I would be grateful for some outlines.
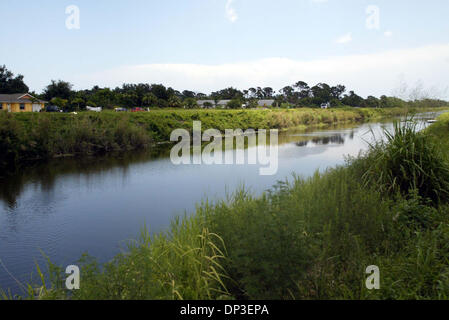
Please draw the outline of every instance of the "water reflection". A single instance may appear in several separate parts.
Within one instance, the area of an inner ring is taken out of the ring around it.
[[[89,157],[85,158],[75,158],[55,159],[47,162],[27,165],[21,168],[14,173],[0,179],[0,202],[4,202],[11,210],[17,206],[17,201],[27,185],[31,184],[43,194],[50,195],[54,189],[57,180],[66,177],[70,177],[79,179],[84,178],[88,181],[90,177],[95,176],[95,179],[101,178],[101,174],[110,172],[110,170],[118,170],[125,181],[129,168],[135,164],[166,158],[170,150],[163,146],[159,146],[148,152],[139,152],[128,154],[119,154],[93,158]]]
[[[300,141],[295,143],[298,147],[306,147],[312,145],[319,145],[340,144],[340,145],[345,143],[346,139],[347,136],[349,139],[353,139],[353,133],[348,135],[338,134],[329,136],[319,137],[312,138],[309,140]]]

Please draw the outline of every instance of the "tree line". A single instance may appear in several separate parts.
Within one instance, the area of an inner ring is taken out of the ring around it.
[[[342,106],[376,108],[403,107],[410,103],[395,97],[388,97],[384,95],[379,98],[372,96],[364,98],[351,91],[347,92],[345,85],[331,86],[325,83],[321,83],[311,86],[303,81],[299,81],[294,84],[287,86],[276,92],[272,87],[253,87],[246,90],[241,90],[231,87],[206,94],[189,90],[179,91],[161,84],[124,84],[113,89],[96,86],[87,90],[73,90],[73,84],[60,80],[52,80],[50,84],[46,86],[42,93],[31,92],[31,94],[52,104],[69,111],[78,110],[84,110],[86,106],[101,107],[105,109],[141,107],[158,108],[185,108],[192,109],[197,107],[197,100],[212,100],[216,102],[229,99],[228,108],[240,108],[245,104],[247,108],[257,107],[259,99],[269,99],[274,100],[276,106],[284,108],[319,107],[325,103],[330,103],[333,108]],[[4,66],[0,66],[0,93],[21,93],[28,92],[29,87],[25,84],[23,75],[16,76]],[[444,101],[427,99],[425,104],[432,107],[446,104]]]

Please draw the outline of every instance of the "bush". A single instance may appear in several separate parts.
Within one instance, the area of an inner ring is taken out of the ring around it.
[[[361,297],[361,289],[358,285],[364,275],[364,260],[379,251],[379,246],[388,236],[388,232],[393,229],[391,215],[388,202],[382,202],[379,192],[365,189],[351,172],[345,168],[338,168],[305,180],[297,177],[292,184],[281,183],[260,198],[254,198],[245,191],[238,192],[228,199],[213,206],[205,204],[199,209],[198,213],[205,216],[212,232],[219,234],[225,243],[228,255],[223,265],[231,279],[225,282],[233,296],[240,299],[323,299],[345,295],[343,287],[350,287],[356,297]]]
[[[426,199],[430,199],[436,204],[449,199],[449,166],[441,150],[429,136],[425,134],[417,132],[416,123],[408,121],[405,125],[395,124],[393,132],[385,131],[386,141],[378,142],[370,146],[370,149],[365,156],[364,163],[367,164],[364,180],[367,184],[377,185],[384,194],[395,194],[399,193],[404,196],[415,190],[420,197]]]
[[[428,229],[432,227],[432,224],[438,216],[438,210],[433,207],[429,200],[423,199],[418,195],[417,196],[416,190],[409,195],[408,194],[408,199],[398,199],[394,219],[402,229],[413,231],[423,229]]]
[[[113,114],[90,114],[86,113],[77,115],[57,114],[13,114],[1,112],[0,118],[0,168],[12,167],[29,160],[41,160],[59,156],[74,155],[96,155],[113,151],[122,151],[148,148],[152,138],[141,125],[133,122],[128,118]]]
[[[4,111],[0,111],[0,168],[3,168],[13,166],[17,163],[19,157],[19,153],[21,146],[22,127],[18,122],[14,120],[13,116]]]

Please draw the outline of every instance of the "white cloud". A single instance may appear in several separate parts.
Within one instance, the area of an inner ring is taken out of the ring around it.
[[[352,35],[353,34],[350,33],[346,34],[336,39],[335,42],[339,44],[344,44],[348,43],[352,41]]]
[[[384,34],[386,37],[392,37],[393,36],[393,32],[391,31],[385,31]]]
[[[409,49],[394,50],[371,54],[340,56],[317,60],[295,60],[284,58],[270,58],[251,61],[212,65],[192,64],[154,64],[126,66],[102,72],[82,75],[68,79],[79,88],[91,87],[95,85],[114,87],[120,86],[124,83],[162,83],[168,86],[181,90],[187,89],[206,93],[231,86],[243,89],[255,86],[268,86],[278,89],[301,80],[314,84],[321,82],[325,82],[333,85],[342,84],[364,96],[373,95],[391,94],[399,86],[399,76],[411,85],[420,79],[427,87],[435,87],[444,88],[449,86],[449,44],[441,44]]]
[[[226,16],[229,21],[233,23],[238,20],[238,16],[233,6],[232,6],[234,0],[227,0],[226,4],[225,9]]]

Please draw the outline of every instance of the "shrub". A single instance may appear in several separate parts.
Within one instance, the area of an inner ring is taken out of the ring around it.
[[[206,216],[211,230],[222,237],[228,253],[223,265],[231,279],[226,281],[226,285],[234,297],[242,299],[305,299],[309,298],[322,299],[345,295],[341,287],[346,286],[351,288],[355,297],[360,297],[361,293],[358,283],[362,280],[364,273],[363,266],[364,260],[379,251],[379,245],[388,237],[388,233],[393,227],[388,202],[382,202],[378,192],[365,189],[351,172],[345,168],[339,168],[304,180],[297,177],[291,184],[281,183],[260,198],[255,198],[244,191],[237,192],[227,200],[214,205],[204,204],[199,210],[200,214]]]
[[[0,168],[11,166],[14,166],[18,160],[19,156],[19,152],[21,147],[22,129],[21,125],[14,119],[12,115],[0,110]]]
[[[385,131],[386,141],[381,141],[371,145],[370,149],[364,158],[367,165],[366,172],[364,176],[365,183],[376,185],[386,194],[394,194],[399,193],[405,197],[412,190],[417,190],[419,197],[431,199],[435,203],[448,200],[449,194],[449,166],[439,147],[435,143],[428,135],[421,133],[417,133],[416,122],[407,122],[404,126],[396,122],[393,132]]]

